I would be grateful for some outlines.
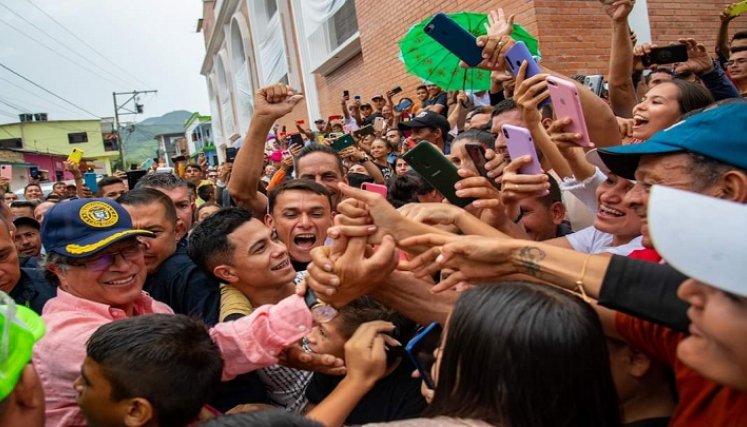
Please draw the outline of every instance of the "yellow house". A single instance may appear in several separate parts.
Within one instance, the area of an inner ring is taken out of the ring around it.
[[[105,134],[106,124],[104,120],[83,120],[30,121],[0,125],[0,151],[11,152],[22,155],[24,163],[15,162],[13,168],[14,181],[17,175],[21,180],[28,179],[28,171],[36,166],[40,173],[42,181],[53,181],[72,179],[72,175],[65,170],[62,163],[74,148],[84,151],[81,167],[84,171],[91,169],[98,174],[111,174],[111,161],[118,159],[119,155],[116,137],[109,132]],[[7,163],[0,159],[0,164]],[[0,156],[1,159],[8,156]]]

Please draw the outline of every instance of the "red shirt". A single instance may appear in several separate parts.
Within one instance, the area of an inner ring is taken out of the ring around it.
[[[632,346],[639,348],[656,360],[673,369],[675,376],[676,387],[679,397],[679,403],[671,420],[670,426],[675,427],[709,426],[728,427],[740,427],[747,426],[747,393],[740,392],[705,379],[678,359],[676,355],[677,346],[687,335],[641,319],[618,312],[615,319],[617,332]]]

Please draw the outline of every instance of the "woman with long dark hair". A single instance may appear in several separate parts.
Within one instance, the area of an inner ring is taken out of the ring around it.
[[[432,371],[435,388],[430,405],[423,417],[380,425],[395,426],[445,426],[566,427],[611,427],[620,425],[618,404],[609,365],[608,351],[598,316],[590,305],[569,292],[549,286],[524,283],[501,283],[477,286],[461,295],[447,321]],[[347,375],[363,376],[362,363],[353,359]],[[351,386],[348,396],[357,395]],[[371,361],[377,359],[370,357],[359,359]],[[378,371],[367,366],[369,372]]]

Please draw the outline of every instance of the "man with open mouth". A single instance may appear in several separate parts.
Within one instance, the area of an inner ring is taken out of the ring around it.
[[[265,215],[265,224],[276,232],[278,239],[285,244],[295,271],[304,271],[311,258],[310,251],[315,247],[323,245],[327,236],[327,230],[332,224],[332,211],[330,194],[324,186],[308,179],[295,179],[282,184],[271,191],[268,198],[269,213]]]

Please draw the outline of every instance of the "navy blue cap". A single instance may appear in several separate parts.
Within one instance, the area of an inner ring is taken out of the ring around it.
[[[113,200],[102,198],[78,199],[59,203],[48,211],[45,215],[41,230],[42,243],[47,253],[54,253],[73,258],[81,258],[91,256],[124,239],[136,236],[154,237],[154,233],[144,230],[134,229],[130,215],[123,207]]]
[[[598,149],[599,155],[612,172],[627,179],[633,179],[641,156],[688,152],[700,155],[743,169],[747,169],[747,103],[739,102],[715,107],[693,115],[654,135],[645,142],[639,144],[602,148]]]

